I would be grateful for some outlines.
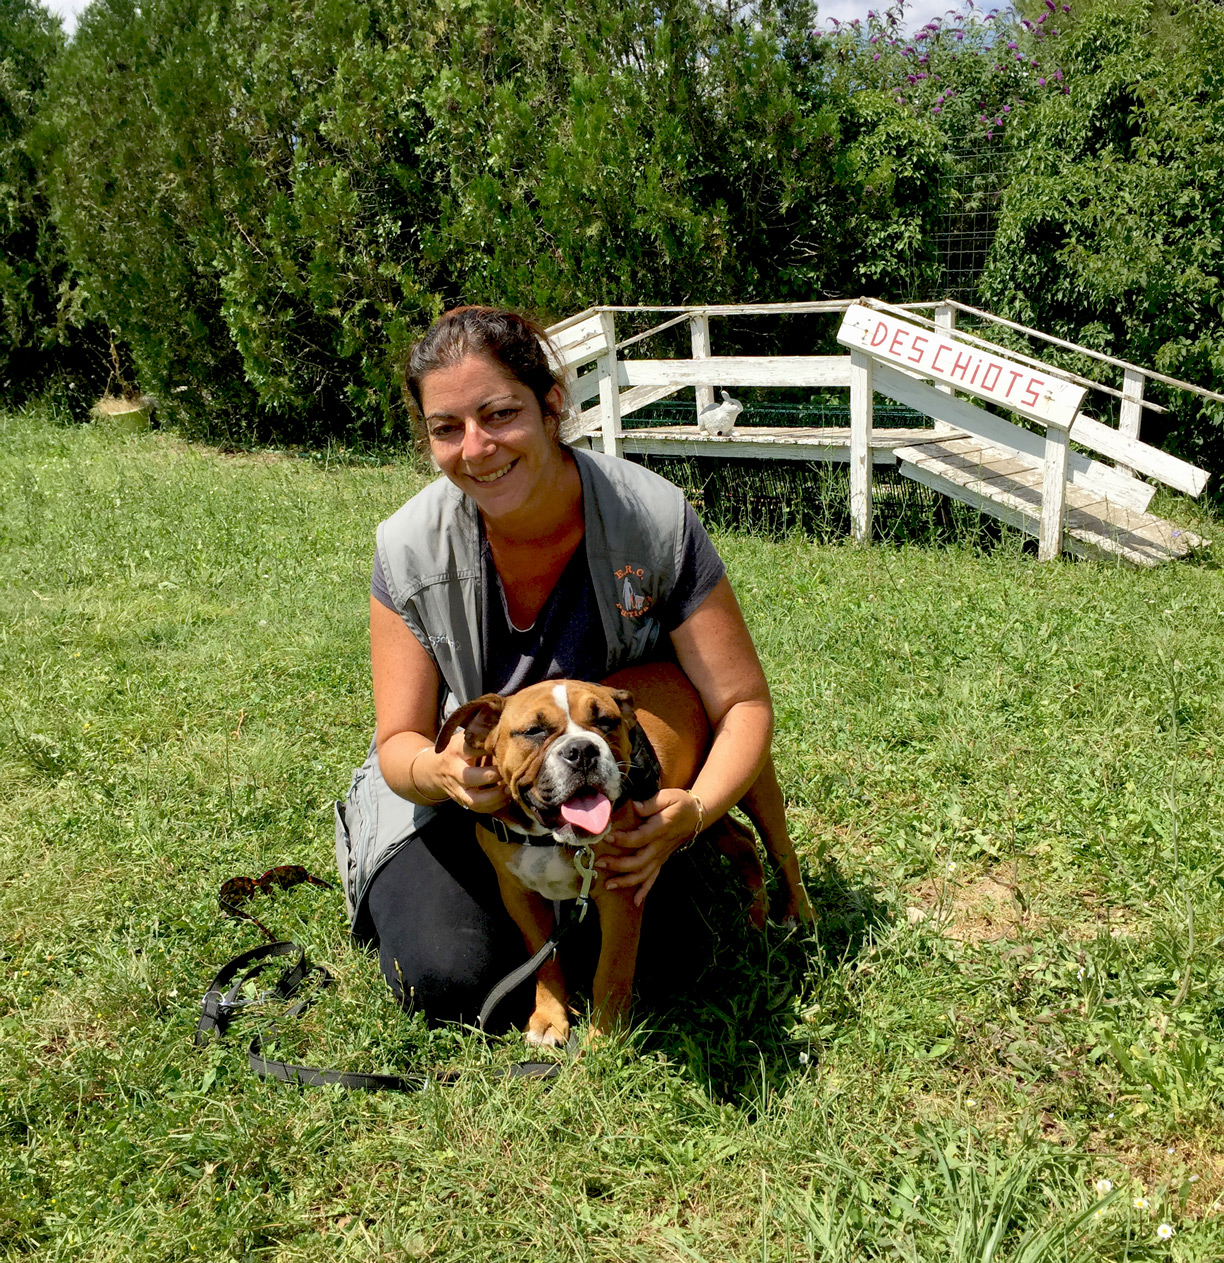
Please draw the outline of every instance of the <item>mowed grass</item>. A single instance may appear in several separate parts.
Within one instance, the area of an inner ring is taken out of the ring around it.
[[[717,536],[775,688],[778,766],[821,923],[814,934],[746,931],[727,882],[707,894],[722,936],[719,960],[703,984],[672,1012],[644,1014],[639,1031],[568,1064],[552,1085],[491,1077],[524,1050],[458,1030],[431,1031],[393,1005],[373,957],[349,944],[341,896],[305,886],[260,901],[256,913],[331,969],[338,980],[283,1047],[297,1059],[358,1069],[462,1069],[456,1085],[401,1097],[261,1084],[245,1064],[253,1016],[208,1051],[191,1047],[201,992],[223,961],[262,940],[252,925],[219,915],[218,883],[289,861],[332,875],[332,807],[370,739],[366,609],[374,525],[423,484],[411,462],[331,453],[227,456],[157,433],[129,438],[32,414],[0,416],[0,756],[7,793],[0,828],[0,1238],[5,1258],[78,1259],[992,1260],[1216,1260],[1224,1255],[1224,1002],[1221,981],[1224,785],[1215,768],[1224,733],[1224,576],[1207,561],[1144,572],[1070,561],[1040,566],[1013,536],[989,544],[964,524],[959,539],[857,547],[805,537]]]

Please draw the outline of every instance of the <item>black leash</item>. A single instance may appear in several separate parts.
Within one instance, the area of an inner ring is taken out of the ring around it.
[[[283,1022],[299,1017],[319,993],[335,981],[329,971],[308,961],[303,948],[295,942],[282,940],[268,943],[234,957],[217,973],[203,997],[201,1014],[194,1037],[195,1046],[204,1047],[214,1035],[223,1038],[233,1017],[243,1009],[275,1000],[290,1001],[311,978],[317,979],[314,986],[280,1016],[255,1033],[247,1049],[250,1068],[259,1078],[313,1086],[336,1085],[355,1090],[414,1092],[455,1082],[458,1072],[444,1071],[406,1076],[348,1071],[302,1065],[267,1057],[263,1047]],[[579,919],[572,911],[564,925],[557,929],[539,951],[496,984],[485,999],[475,1024],[483,1034],[499,1004],[555,951]],[[560,1062],[527,1061],[492,1070],[489,1077],[552,1079],[561,1071]],[[242,995],[243,989],[273,963],[285,957],[292,958],[275,984],[247,998]]]

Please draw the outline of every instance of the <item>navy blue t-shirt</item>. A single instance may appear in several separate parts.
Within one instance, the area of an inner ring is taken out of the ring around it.
[[[514,628],[488,543],[482,539],[482,673],[486,690],[506,695],[540,680],[563,678],[599,680],[606,674],[607,646],[584,546],[578,546],[532,625],[525,629]],[[699,607],[726,572],[722,561],[691,506],[686,503],[680,570],[674,587],[654,608],[666,633],[675,630]],[[383,557],[376,549],[370,595],[388,608],[396,609],[386,584]]]

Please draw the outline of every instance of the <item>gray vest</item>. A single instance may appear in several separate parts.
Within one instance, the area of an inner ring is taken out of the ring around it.
[[[683,494],[672,484],[636,464],[572,448],[581,477],[585,526],[584,546],[609,651],[605,675],[650,658],[662,631],[653,608],[670,593],[680,569],[685,504]],[[398,612],[436,665],[443,682],[439,718],[483,692],[480,618],[481,536],[476,506],[446,479],[440,477],[377,528],[385,577]],[[436,816],[435,808],[412,804],[391,791],[382,776],[373,744],[367,762],[355,772],[347,800],[336,805],[337,860],[354,931],[368,885],[383,863]]]

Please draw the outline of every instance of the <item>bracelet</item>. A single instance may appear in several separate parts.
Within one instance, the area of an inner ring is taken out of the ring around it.
[[[408,769],[408,779],[413,790],[425,800],[424,805],[438,805],[446,800],[446,795],[439,799],[431,800],[424,795],[415,777],[414,771],[416,762],[419,757],[432,748],[427,745],[419,748],[410,761]]]
[[[693,844],[704,830],[705,824],[705,809],[701,798],[690,790],[690,797],[697,807],[698,811],[698,822],[693,833],[678,849],[685,849]]]

